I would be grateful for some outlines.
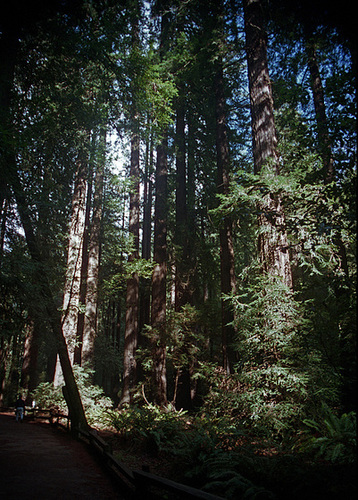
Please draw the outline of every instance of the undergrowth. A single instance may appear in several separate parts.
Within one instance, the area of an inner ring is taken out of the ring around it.
[[[352,423],[353,416],[331,417],[338,427],[346,429],[347,438],[349,442],[348,448],[340,448],[339,461],[334,453],[327,453],[323,462],[317,459],[315,446],[308,445],[310,436],[304,432],[304,428],[312,428],[316,425],[306,420],[299,435],[300,446],[293,446],[293,442],[285,443],[267,439],[251,434],[248,428],[244,428],[241,422],[217,415],[204,414],[190,415],[184,411],[177,411],[172,407],[162,408],[149,404],[109,412],[111,423],[120,438],[130,444],[130,448],[121,457],[136,453],[140,460],[144,454],[152,456],[154,462],[159,458],[166,457],[168,465],[165,469],[165,475],[171,479],[218,495],[228,500],[240,498],[252,500],[276,499],[287,498],[287,491],[291,491],[290,498],[301,498],[311,483],[312,490],[325,492],[325,488],[334,488],[335,476],[326,478],[327,471],[334,467],[343,467],[338,473],[347,475],[348,479],[344,485],[339,485],[340,491],[353,489],[351,482],[351,450],[348,437],[352,430],[352,425],[347,423],[347,418]],[[318,493],[316,498],[325,498]],[[327,443],[327,450],[331,447]]]
[[[112,400],[104,395],[103,390],[98,386],[92,384],[93,370],[75,365],[73,368],[74,374],[80,394],[83,405],[89,425],[103,428],[109,425],[108,412],[113,406]],[[40,384],[31,394],[32,399],[34,400],[37,407],[44,408],[53,408],[67,412],[67,405],[62,392],[62,385],[55,387],[53,383],[45,382]]]
[[[343,464],[352,463],[356,460],[356,447],[357,443],[356,424],[356,412],[344,413],[340,416],[335,415],[327,405],[323,405],[321,419],[318,421],[311,419],[305,419],[303,423],[310,429],[304,433],[304,435],[301,446],[301,451],[314,451],[317,457],[322,458],[333,463],[339,463]]]
[[[294,436],[287,440],[279,439],[277,435],[266,437],[238,417],[233,418],[233,413],[225,410],[212,412],[208,406],[199,413],[191,414],[182,410],[178,411],[171,405],[165,408],[150,404],[130,406],[115,411],[110,400],[104,396],[100,388],[92,385],[90,373],[76,367],[76,376],[89,423],[103,429],[114,429],[113,439],[117,439],[118,447],[126,452],[121,454],[121,461],[128,456],[139,463],[146,456],[146,462],[160,463],[163,473],[155,472],[177,481],[218,495],[228,500],[242,499],[251,500],[286,499],[289,490],[291,500],[302,498],[310,491],[315,492],[316,499],[325,498],[324,493],[336,490],[329,498],[354,498],[355,487],[353,478],[356,453],[356,413],[338,415],[325,406],[318,417],[304,419]],[[61,388],[54,389],[53,384],[41,384],[32,395],[39,406],[66,409]]]

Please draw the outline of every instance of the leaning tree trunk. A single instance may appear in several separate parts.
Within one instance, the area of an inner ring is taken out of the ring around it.
[[[278,158],[276,129],[274,121],[273,100],[267,60],[267,44],[263,21],[261,0],[243,0],[244,9],[247,59],[250,95],[250,101],[254,166],[254,174],[266,175],[265,169],[271,178],[279,174],[279,162]],[[292,275],[283,208],[279,196],[268,196],[264,197],[258,207],[259,213],[259,238],[258,245],[261,264],[264,272],[274,277],[280,277],[288,288],[292,289]]]
[[[85,311],[82,340],[81,361],[81,366],[85,366],[94,367],[94,356],[95,342],[97,327],[98,286],[100,258],[101,225],[102,223],[103,201],[104,169],[105,159],[106,134],[103,130],[100,138],[101,142],[102,154],[99,162],[96,166],[94,185],[93,204],[92,220],[90,226],[90,230],[88,250],[88,257],[85,306]]]
[[[74,364],[74,356],[77,340],[77,330],[78,314],[80,306],[81,274],[82,268],[84,234],[85,228],[86,198],[87,186],[87,161],[83,152],[79,154],[72,204],[71,220],[70,224],[69,233],[68,251],[65,286],[63,300],[63,307],[62,330],[67,343],[71,364]],[[58,359],[54,381],[55,386],[60,386],[62,378],[60,361]]]
[[[42,309],[54,334],[65,385],[65,397],[68,407],[71,420],[71,424],[73,429],[80,427],[84,429],[88,427],[87,421],[78,389],[74,376],[65,338],[62,331],[62,325],[61,316],[52,294],[45,267],[32,225],[29,214],[29,210],[16,169],[14,161],[11,178],[20,217],[25,234],[27,245],[33,262],[36,268],[36,279],[39,286],[41,296],[39,305]]]
[[[62,333],[61,318],[51,290],[46,270],[34,232],[28,204],[22,188],[17,169],[14,146],[13,122],[11,114],[11,94],[13,86],[15,63],[18,46],[18,39],[14,33],[8,33],[4,31],[0,40],[0,58],[3,62],[0,74],[0,116],[3,129],[0,135],[0,178],[11,186],[15,197],[20,218],[24,231],[27,244],[31,258],[35,266],[35,272],[41,295],[39,305],[48,321],[54,335],[66,386],[66,397],[73,429],[78,427],[87,428],[88,426],[77,385],[74,376],[68,353],[66,342]]]

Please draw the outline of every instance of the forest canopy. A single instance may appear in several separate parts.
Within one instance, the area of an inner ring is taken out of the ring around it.
[[[66,401],[76,421],[84,423],[82,386],[97,388],[85,396],[87,404],[97,396],[104,406],[122,409],[146,403],[227,420],[259,434],[281,437],[297,433],[304,421],[321,419],[324,407],[338,416],[356,411],[356,49],[352,5],[300,0],[292,4],[270,0],[122,0],[61,0],[49,2],[12,2],[0,16],[0,405],[11,406],[20,391],[30,403],[41,387],[66,388]]]

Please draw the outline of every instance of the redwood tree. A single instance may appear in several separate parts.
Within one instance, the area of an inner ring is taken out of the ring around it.
[[[157,404],[163,405],[167,403],[166,353],[165,328],[166,330],[166,285],[167,263],[167,136],[164,136],[157,148],[157,158],[155,180],[156,191],[155,200],[154,248],[153,254],[155,265],[152,277],[152,293],[151,316],[151,324],[154,334],[151,339],[151,343],[153,366],[152,373],[153,381],[154,399]]]
[[[136,358],[135,358],[138,339],[139,309],[139,277],[138,272],[134,271],[127,280],[126,303],[125,333],[124,346],[124,355],[123,386],[121,404],[131,402],[132,396],[136,381]],[[139,258],[139,158],[139,136],[138,129],[135,118],[132,134],[131,145],[130,179],[131,181],[130,200],[129,217],[129,232],[133,238],[133,249],[129,257],[129,262],[133,262]]]
[[[105,130],[101,130],[99,139],[100,141],[100,152],[99,157],[96,163],[95,172],[93,202],[92,218],[90,225],[90,230],[88,248],[86,287],[85,308],[82,342],[81,357],[81,365],[88,365],[94,368],[94,351],[97,328],[98,293],[101,239],[102,216],[103,210],[103,197],[104,175],[105,160],[106,140],[106,134]]]
[[[73,365],[74,361],[76,343],[78,342],[77,333],[78,315],[80,304],[81,279],[83,255],[83,246],[85,235],[85,221],[87,190],[87,178],[88,162],[84,148],[79,154],[77,162],[77,169],[72,200],[72,207],[69,231],[66,277],[63,299],[63,307],[62,330],[67,343],[71,362]],[[54,383],[57,387],[61,382],[60,361],[58,360],[55,374]]]
[[[216,58],[214,81],[215,103],[216,133],[217,172],[218,184],[218,192],[223,195],[228,195],[230,190],[230,170],[229,147],[227,134],[226,117],[226,107],[224,87],[223,53],[219,52]],[[220,225],[220,267],[221,293],[226,296],[236,292],[236,283],[234,259],[233,234],[233,222],[230,216],[225,215]],[[230,373],[234,359],[232,345],[234,338],[234,329],[233,324],[234,316],[231,302],[224,298],[221,299],[223,363],[224,370],[228,373]],[[215,13],[216,36],[221,40],[220,47],[224,45],[224,13],[222,0],[216,4]]]
[[[279,174],[279,159],[277,149],[277,137],[275,124],[272,92],[267,59],[267,38],[264,26],[263,10],[261,0],[243,0],[245,24],[247,60],[250,97],[254,167],[255,174],[266,175],[272,179]],[[258,246],[261,264],[264,272],[272,276],[280,277],[288,287],[292,289],[292,276],[284,215],[281,201],[278,195],[269,194],[263,197],[258,207],[259,237]]]
[[[128,259],[131,264],[139,258],[139,233],[140,211],[140,145],[138,101],[137,103],[138,89],[137,75],[134,69],[132,78],[131,101],[130,107],[131,139],[131,154],[129,179],[130,177],[129,225],[128,229],[132,239],[132,250]],[[124,338],[123,381],[121,404],[130,403],[135,386],[137,374],[136,352],[138,340],[139,316],[139,277],[138,272],[133,271],[127,280],[125,329]],[[131,20],[133,64],[138,64],[137,59],[139,55],[140,44],[139,37],[139,27],[140,7],[138,1],[134,1],[130,12]]]

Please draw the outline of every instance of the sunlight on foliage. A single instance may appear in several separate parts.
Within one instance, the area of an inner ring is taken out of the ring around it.
[[[102,389],[98,386],[92,384],[93,370],[75,365],[73,368],[75,377],[79,390],[89,425],[102,427],[108,424],[107,412],[113,407],[113,403],[111,399],[105,396]],[[54,387],[53,383],[42,383],[32,392],[31,396],[35,402],[37,407],[42,408],[52,408],[67,412],[67,405],[62,393],[62,386]]]

